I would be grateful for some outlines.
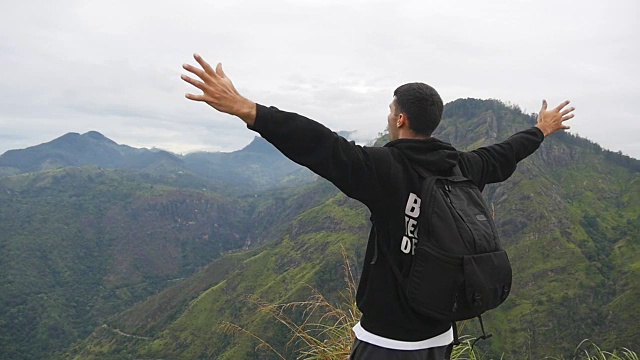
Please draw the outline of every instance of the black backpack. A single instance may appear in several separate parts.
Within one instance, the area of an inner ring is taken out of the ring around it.
[[[474,183],[462,175],[460,169],[456,165],[451,176],[443,176],[431,173],[421,168],[414,168],[423,180],[416,247],[408,276],[403,276],[390,256],[386,256],[404,291],[410,305],[417,313],[439,320],[452,321],[454,328],[454,344],[459,344],[456,322],[477,317],[479,318],[483,334],[479,339],[485,339],[491,336],[485,334],[481,316],[486,311],[496,307],[505,301],[510,292],[512,280],[512,269],[506,253],[501,246],[493,220],[480,191]]]

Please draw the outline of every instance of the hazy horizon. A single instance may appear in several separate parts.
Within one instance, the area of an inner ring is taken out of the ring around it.
[[[136,147],[156,147],[178,153],[198,151],[233,151],[247,145],[255,135],[240,121],[183,98],[191,88],[180,79],[183,63],[193,63],[192,54],[197,51],[212,63],[221,62],[240,93],[257,102],[306,115],[336,130],[358,131],[354,137],[363,143],[385,129],[389,102],[396,87],[406,82],[423,81],[437,88],[446,103],[459,98],[497,99],[520,106],[525,113],[537,113],[544,97],[552,107],[568,98],[577,109],[570,131],[612,150],[640,159],[640,102],[640,68],[638,2],[627,0],[599,2],[512,1],[507,6],[464,1],[442,3],[410,1],[405,2],[350,0],[272,1],[196,1],[181,5],[166,1],[90,1],[64,0],[52,3],[38,0],[26,3],[14,2],[6,4],[0,17],[0,70],[3,80],[0,86],[0,153],[43,143],[69,132],[99,131],[117,142]]]

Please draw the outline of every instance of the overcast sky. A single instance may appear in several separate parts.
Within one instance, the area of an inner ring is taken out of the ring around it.
[[[241,121],[183,97],[191,87],[180,80],[182,63],[193,63],[192,54],[196,51],[212,63],[220,62],[240,92],[254,101],[310,116],[335,130],[358,130],[357,139],[367,140],[384,130],[393,90],[404,82],[423,81],[435,87],[447,103],[458,98],[494,98],[519,105],[526,113],[537,112],[544,97],[553,105],[569,98],[577,108],[571,131],[609,148],[640,159],[640,10],[638,0],[534,1],[384,1],[334,0],[291,1],[227,0],[203,1],[51,1],[3,1],[0,22],[0,152],[40,144],[69,132],[98,131],[117,142],[137,147],[157,147],[180,153],[199,150],[228,151],[244,147],[254,136]]]

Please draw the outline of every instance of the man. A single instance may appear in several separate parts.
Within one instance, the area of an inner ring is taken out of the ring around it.
[[[245,122],[249,128],[259,133],[289,158],[330,181],[348,196],[360,201],[368,207],[375,222],[376,233],[370,236],[357,295],[358,307],[363,313],[361,320],[354,328],[357,339],[352,349],[351,359],[444,359],[449,357],[453,335],[451,322],[435,320],[416,313],[409,306],[388,261],[378,257],[378,246],[385,246],[385,256],[390,256],[403,274],[408,272],[417,238],[407,219],[417,218],[421,200],[415,194],[421,194],[421,179],[411,166],[420,166],[434,173],[450,175],[455,166],[481,190],[489,183],[504,181],[515,171],[517,163],[535,151],[545,137],[559,130],[570,128],[563,123],[572,118],[574,108],[567,108],[568,100],[549,111],[544,100],[536,127],[517,133],[504,142],[469,152],[459,152],[449,144],[430,136],[442,118],[443,104],[437,92],[430,86],[420,83],[405,84],[395,90],[388,117],[388,130],[391,141],[383,147],[374,148],[357,146],[334,133],[319,123],[299,115],[259,105],[241,96],[218,64],[215,70],[197,54],[193,56],[203,69],[185,64],[184,69],[196,75],[200,80],[182,74],[182,79],[201,90],[203,95],[186,94],[187,99],[205,102],[219,111],[237,116]]]

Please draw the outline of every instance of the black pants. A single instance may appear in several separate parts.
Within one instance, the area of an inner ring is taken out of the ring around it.
[[[449,360],[453,345],[452,345],[420,350],[396,350],[383,348],[375,345],[360,341],[359,339],[356,339],[352,347],[350,358],[350,360]]]

